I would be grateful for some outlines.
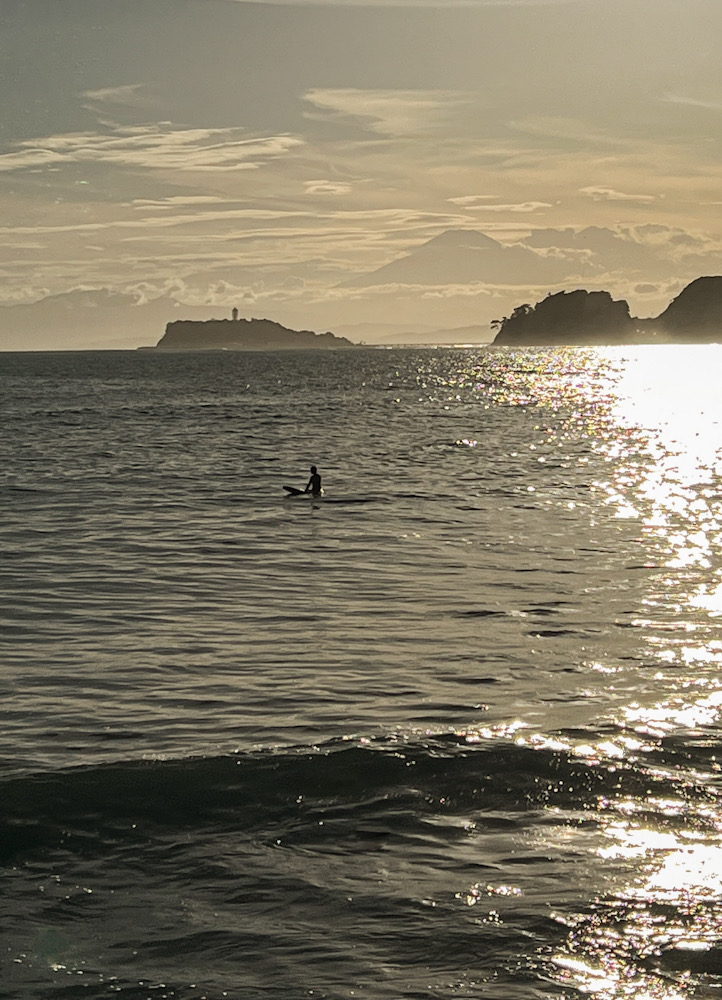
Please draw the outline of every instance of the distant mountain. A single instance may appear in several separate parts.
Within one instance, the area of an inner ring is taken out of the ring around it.
[[[80,309],[109,309],[137,307],[139,301],[138,297],[104,288],[94,289],[75,288],[69,292],[47,296],[36,303],[28,304],[22,304],[6,307],[13,310],[19,315],[28,310],[39,307],[52,312]],[[164,304],[173,300],[163,299]]]
[[[310,331],[294,331],[270,320],[245,320],[215,319],[211,313],[230,313],[229,308],[213,306],[188,306],[166,296],[146,301],[134,296],[102,289],[75,289],[68,293],[46,297],[34,303],[0,306],[0,350],[33,351],[91,349],[131,349],[144,342],[148,345],[155,343],[161,330],[167,331],[157,346],[162,349],[213,350],[344,348],[353,346],[350,340],[332,334],[316,334]],[[181,313],[184,321],[173,321],[172,317]],[[181,342],[187,336],[187,344]]]
[[[343,349],[355,346],[348,340],[335,336],[331,333],[317,334],[311,331],[294,331],[268,319],[226,319],[205,321],[179,320],[167,324],[165,333],[157,345],[156,350],[175,351],[197,351],[220,350],[241,351],[274,350]]]
[[[189,308],[169,297],[160,297],[146,302],[136,297],[103,289],[75,289],[67,293],[46,297],[34,303],[0,306],[0,350],[32,351],[39,350],[132,348],[140,342],[153,343],[170,318],[180,310],[194,318],[207,318],[214,308],[209,306]]]
[[[568,279],[570,267],[569,261],[520,244],[505,245],[478,231],[450,230],[428,241],[406,255],[371,272],[355,276],[343,282],[339,287],[359,288],[390,284],[409,285],[460,285],[478,283],[497,285],[553,284]]]

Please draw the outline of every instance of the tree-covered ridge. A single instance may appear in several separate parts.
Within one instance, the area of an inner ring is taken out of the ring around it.
[[[608,292],[577,290],[552,294],[534,306],[526,304],[516,307],[510,316],[494,323],[499,328],[494,343],[537,343],[541,342],[570,343],[598,342],[601,336],[607,343],[627,339],[636,331],[626,300],[615,301]]]
[[[535,305],[525,304],[516,307],[510,316],[493,322],[491,327],[498,331],[494,340],[497,345],[514,345],[664,343],[722,342],[722,276],[710,276],[697,278],[681,292],[659,317],[648,319],[631,318],[628,302],[615,299],[606,291],[587,291],[581,289],[550,294]]]

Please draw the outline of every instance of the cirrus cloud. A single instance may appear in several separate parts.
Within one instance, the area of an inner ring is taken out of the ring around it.
[[[303,144],[301,139],[288,135],[259,136],[247,138],[241,128],[176,128],[160,124],[117,128],[104,132],[67,133],[18,143],[13,152],[0,155],[0,172],[36,170],[74,164],[105,164],[115,167],[129,167],[153,170],[169,169],[184,171],[227,171],[258,168],[263,161],[276,158]]]
[[[657,200],[655,195],[633,194],[629,194],[617,191],[609,187],[593,186],[589,186],[580,189],[580,193],[585,195],[596,201],[633,202],[645,204],[653,202]]]
[[[306,118],[326,117],[340,121],[353,119],[362,124],[370,131],[386,136],[406,136],[432,133],[448,124],[449,113],[468,104],[470,100],[469,95],[458,92],[431,90],[397,90],[342,88],[310,89],[303,98],[314,109],[305,113]]]
[[[492,196],[484,195],[472,195],[449,198],[450,202],[470,210],[488,212],[532,213],[544,209],[554,207],[550,202],[528,201],[520,203],[508,203],[504,204],[490,203]]]
[[[347,183],[325,180],[313,180],[305,182],[305,190],[308,195],[337,195],[346,194],[351,191],[351,186]]]

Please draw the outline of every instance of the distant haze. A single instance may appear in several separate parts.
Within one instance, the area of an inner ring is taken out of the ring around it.
[[[694,276],[722,273],[719,56],[722,10],[719,0],[476,0],[432,2],[254,3],[220,0],[5,0],[0,45],[4,105],[0,133],[0,349],[127,347],[156,343],[170,319],[221,316],[267,317],[296,329],[328,330],[367,342],[434,339],[435,333],[488,332],[489,322],[561,288],[607,289],[640,316],[658,314]]]

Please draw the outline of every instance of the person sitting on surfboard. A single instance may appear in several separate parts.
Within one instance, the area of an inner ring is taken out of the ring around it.
[[[312,465],[310,469],[311,475],[307,484],[304,492],[309,492],[309,490],[315,495],[319,495],[322,493],[321,480],[321,476],[318,474],[316,465]]]

